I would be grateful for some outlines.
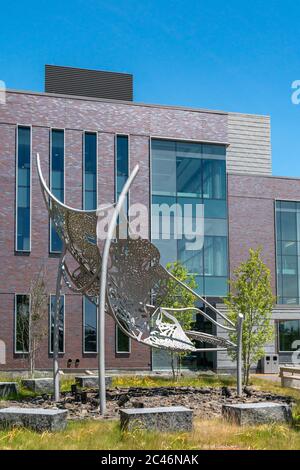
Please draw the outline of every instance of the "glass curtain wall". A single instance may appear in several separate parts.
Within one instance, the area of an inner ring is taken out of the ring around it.
[[[299,276],[300,270],[300,202],[276,201],[276,241],[277,263],[277,292],[279,304],[300,304],[300,280]]]
[[[151,145],[152,165],[152,216],[159,211],[159,226],[153,227],[152,221],[152,240],[160,250],[163,264],[179,260],[195,275],[199,293],[206,296],[221,297],[227,295],[228,263],[228,255],[227,251],[228,241],[227,209],[226,168],[226,147],[219,145],[208,145],[193,143],[177,142],[153,139]],[[204,211],[204,243],[194,243],[193,249],[188,249],[189,237],[184,234],[182,238],[176,239],[175,232],[178,228],[176,224],[180,214],[184,215],[183,232],[187,225],[196,231],[199,220],[198,205],[203,205]],[[164,212],[158,210],[164,205],[175,209],[170,211],[170,238],[167,234],[169,227],[164,218]],[[186,205],[189,205],[191,212],[186,215]]]

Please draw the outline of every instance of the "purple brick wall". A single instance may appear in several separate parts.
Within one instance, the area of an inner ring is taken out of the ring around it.
[[[48,289],[51,294],[55,293],[55,283],[58,260],[56,256],[49,256],[49,221],[40,190],[36,171],[35,154],[40,153],[42,169],[47,181],[49,174],[49,133],[51,127],[65,129],[65,202],[69,205],[82,208],[82,130],[98,131],[98,203],[114,202],[114,142],[116,133],[130,134],[130,164],[131,170],[137,162],[141,169],[130,195],[132,203],[139,202],[148,206],[150,197],[149,150],[149,141],[151,136],[206,141],[227,142],[227,114],[203,112],[171,108],[51,96],[38,94],[7,92],[7,105],[0,107],[0,184],[1,190],[0,219],[0,259],[1,263],[0,278],[0,339],[5,341],[7,349],[7,364],[2,369],[20,369],[26,367],[24,360],[13,352],[14,293],[28,293],[31,279],[44,263],[47,267]],[[29,255],[16,254],[14,250],[15,236],[15,139],[17,124],[32,126],[32,249]],[[69,358],[73,360],[80,359],[80,368],[94,368],[98,365],[96,355],[82,353],[82,297],[71,293],[64,288],[66,321],[65,354],[60,357],[60,366],[65,368]],[[108,316],[107,320],[106,349],[106,368],[111,369],[149,369],[151,361],[150,349],[133,341],[131,355],[116,355],[115,350],[115,328],[113,320]],[[51,368],[51,358],[48,353],[48,338],[41,345],[37,360],[37,368]]]

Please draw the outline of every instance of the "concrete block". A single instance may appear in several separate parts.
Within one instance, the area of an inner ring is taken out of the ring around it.
[[[222,415],[225,420],[240,425],[253,425],[279,422],[282,423],[289,423],[292,419],[292,415],[290,406],[286,404],[267,402],[262,402],[258,403],[222,405]]]
[[[10,407],[8,408],[0,409],[0,428],[4,429],[18,426],[32,429],[39,432],[50,431],[59,431],[65,429],[66,426],[67,410],[66,410],[35,408],[31,408]]]
[[[151,430],[158,430],[164,432],[188,432],[192,431],[193,425],[193,411],[185,407],[180,406],[176,407],[168,407],[146,408],[120,409],[120,419],[121,429],[130,431],[136,428]]]

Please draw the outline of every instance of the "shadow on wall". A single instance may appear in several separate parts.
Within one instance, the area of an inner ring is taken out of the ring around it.
[[[4,341],[2,340],[0,340],[0,366],[2,363],[2,365],[6,364],[6,346]]]

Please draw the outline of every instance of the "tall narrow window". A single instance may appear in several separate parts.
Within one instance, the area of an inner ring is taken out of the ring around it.
[[[116,135],[116,153],[115,164],[116,184],[115,193],[117,201],[126,182],[128,178],[129,172],[129,144],[127,135]],[[130,340],[117,325],[116,328],[116,353],[130,353]],[[124,206],[124,214],[127,218],[128,215],[128,194]]]
[[[120,329],[118,325],[116,325],[116,353],[125,353],[129,354],[131,352],[130,349],[131,344],[130,343],[130,338]]]
[[[19,126],[17,129],[17,160],[16,169],[17,175],[16,179],[17,183],[16,194],[16,251],[30,251],[31,212],[30,208],[31,182],[31,131],[30,127],[23,127]]]
[[[84,353],[97,352],[97,312],[96,305],[84,296],[83,300],[84,304],[83,310],[84,314]]]
[[[123,188],[128,178],[129,170],[129,157],[128,140],[128,136],[124,135],[116,135],[116,167],[115,171],[116,175],[116,199],[117,201]],[[127,200],[125,208],[125,213],[127,212],[128,200]]]
[[[84,161],[83,168],[84,172],[83,181],[83,208],[86,210],[95,210],[97,207],[97,134],[92,132],[84,132]]]
[[[62,202],[64,202],[64,130],[53,129],[51,132],[51,159],[50,178],[50,182],[51,190],[55,197]],[[52,222],[51,221],[50,242],[50,252],[60,252],[62,248],[62,243]]]
[[[64,321],[65,314],[64,295],[62,295],[61,298],[60,306],[59,319],[59,353],[64,353],[64,329],[65,319]],[[49,345],[50,353],[53,353],[53,343],[54,325],[55,303],[56,296],[51,294],[50,299],[50,343]]]
[[[29,340],[29,319],[30,299],[30,295],[17,294],[15,297],[15,349],[14,347],[16,353],[24,353],[28,352]]]

